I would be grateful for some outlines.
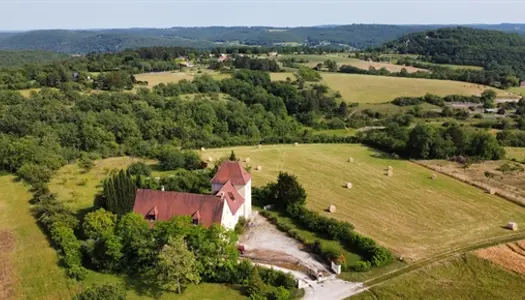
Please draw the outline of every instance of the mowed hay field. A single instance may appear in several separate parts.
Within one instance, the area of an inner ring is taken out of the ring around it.
[[[284,58],[292,58],[308,60],[308,63],[304,63],[300,64],[302,65],[310,67],[315,67],[318,63],[322,63],[327,60],[332,60],[336,62],[338,66],[347,65],[351,65],[358,68],[362,69],[367,70],[371,67],[378,69],[385,68],[391,72],[400,72],[404,68],[410,73],[418,71],[428,72],[428,70],[409,66],[402,66],[387,62],[377,62],[361,60],[356,58],[349,58],[348,55],[338,54],[329,54],[325,55],[283,55],[279,56],[279,59]]]
[[[240,159],[250,156],[254,186],[260,186],[275,180],[280,170],[296,174],[308,193],[307,206],[325,215],[353,223],[358,231],[373,238],[407,260],[416,260],[459,248],[496,237],[516,234],[502,228],[510,219],[525,225],[525,209],[496,196],[488,194],[478,189],[445,176],[439,176],[437,180],[432,180],[430,170],[407,161],[391,159],[387,157],[373,157],[376,151],[360,145],[338,144],[299,144],[298,146],[290,145],[263,145],[260,150],[256,146],[206,150],[202,155],[204,159],[211,157],[216,159],[228,155],[232,149]],[[324,211],[331,203],[337,207],[337,213],[329,214]],[[385,169],[392,165],[394,174],[391,178],[385,175]],[[342,186],[347,182],[353,183],[352,189],[347,189]],[[261,166],[263,171],[255,171],[255,166]],[[347,162],[349,157],[354,159],[353,163]]]
[[[465,95],[480,95],[487,87],[475,84],[455,81],[423,79],[380,76],[334,73],[322,73],[322,82],[335,91],[339,91],[345,100],[350,102],[369,103],[381,103],[391,101],[398,97],[405,96],[423,96],[428,93],[435,94],[441,96],[456,94]],[[508,96],[509,92],[501,90],[496,90],[500,96]]]
[[[470,254],[466,254],[448,261],[433,264],[417,271],[402,275],[362,293],[350,298],[352,300],[382,300],[415,299],[464,300],[471,299],[499,299],[504,300],[517,299],[524,299],[525,291],[525,277],[505,270],[494,264]]]

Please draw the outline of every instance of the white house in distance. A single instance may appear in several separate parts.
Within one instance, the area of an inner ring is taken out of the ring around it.
[[[137,189],[133,211],[142,215],[151,222],[158,221],[166,221],[176,216],[191,216],[194,223],[205,227],[209,227],[213,224],[220,224],[226,228],[233,229],[241,216],[250,219],[252,210],[251,187],[251,176],[244,168],[240,162],[232,161],[225,161],[220,166],[216,174],[211,180],[212,190],[212,195],[141,189]]]

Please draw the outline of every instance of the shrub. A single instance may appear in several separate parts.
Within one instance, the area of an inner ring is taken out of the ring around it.
[[[84,155],[78,160],[78,166],[86,172],[90,170],[94,167],[94,163],[88,156]]]
[[[371,263],[369,261],[365,261],[359,260],[361,261],[357,261],[352,267],[353,270],[359,272],[364,272],[369,271],[371,267]]]
[[[241,216],[238,221],[235,227],[235,232],[239,235],[243,233],[245,229],[247,222],[246,218],[245,218]]]
[[[152,171],[150,166],[146,164],[143,162],[133,162],[128,168],[129,175],[130,174],[135,176],[142,175],[148,177],[150,176]]]
[[[17,174],[20,178],[32,185],[49,182],[52,174],[52,170],[51,170],[45,166],[31,163],[26,163],[18,170]]]
[[[118,285],[106,284],[100,285],[94,285],[88,288],[83,292],[75,297],[76,300],[122,300],[126,299],[126,291],[122,286]]]

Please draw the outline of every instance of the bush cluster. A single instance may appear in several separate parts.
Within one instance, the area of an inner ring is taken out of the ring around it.
[[[61,260],[67,271],[69,277],[81,280],[85,277],[86,271],[82,264],[81,243],[75,235],[75,231],[78,227],[79,222],[71,211],[68,209],[51,194],[45,190],[36,190],[32,202],[36,204],[33,211],[43,229],[47,232],[54,246],[58,250],[61,255]]]

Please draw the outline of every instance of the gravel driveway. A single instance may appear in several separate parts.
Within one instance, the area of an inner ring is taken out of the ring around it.
[[[247,257],[251,256],[263,259],[266,263],[257,263],[257,264],[288,272],[298,279],[306,283],[304,300],[334,300],[345,299],[366,289],[362,283],[349,282],[337,279],[325,264],[319,261],[310,253],[303,250],[303,245],[277,229],[264,218],[258,214],[254,214],[253,222],[255,223],[255,227],[249,228],[240,238],[239,242],[245,246]],[[300,262],[300,264],[315,268],[329,275],[321,282],[313,280],[303,271],[299,268],[282,268],[287,265],[281,262],[286,262],[291,265],[295,262]],[[277,263],[271,263],[273,259]]]

